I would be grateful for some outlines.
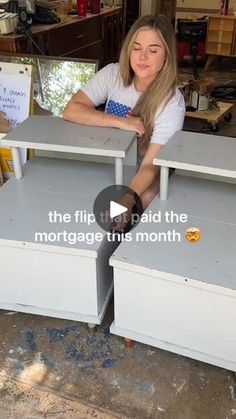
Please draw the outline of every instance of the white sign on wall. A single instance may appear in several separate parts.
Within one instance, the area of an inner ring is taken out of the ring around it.
[[[31,66],[22,64],[4,63],[0,63],[0,110],[5,112],[10,123],[13,128],[23,121],[29,116],[30,107],[31,89]]]
[[[28,117],[30,112],[31,92],[31,84],[32,66],[23,64],[19,64],[0,62],[0,110],[6,113],[7,118],[12,128],[16,127]],[[24,164],[26,160],[26,150],[21,150],[21,156],[22,164]]]

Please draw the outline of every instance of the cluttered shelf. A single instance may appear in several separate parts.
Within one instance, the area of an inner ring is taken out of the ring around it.
[[[102,65],[116,60],[119,54],[123,36],[123,24],[122,7],[106,7],[98,14],[89,14],[85,17],[69,16],[65,22],[52,24],[43,24],[32,25],[30,32],[30,36],[23,34],[18,35],[12,34],[0,36],[0,50],[3,52],[24,53],[49,55],[91,59],[98,59]]]

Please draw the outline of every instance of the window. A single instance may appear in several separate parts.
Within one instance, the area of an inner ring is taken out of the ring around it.
[[[59,57],[43,56],[26,56],[22,54],[14,55],[4,55],[0,54],[0,61],[5,62],[12,62],[17,63],[30,64],[33,66],[34,82],[34,99],[40,107],[49,111],[56,116],[60,116],[62,113],[66,104],[74,93],[78,91],[82,85],[83,85],[94,75],[98,68],[98,60],[90,60]]]

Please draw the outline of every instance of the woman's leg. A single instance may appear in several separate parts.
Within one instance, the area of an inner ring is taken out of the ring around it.
[[[150,203],[159,192],[160,186],[160,172],[159,172],[154,181],[146,191],[141,195],[141,199],[143,207],[144,211]]]

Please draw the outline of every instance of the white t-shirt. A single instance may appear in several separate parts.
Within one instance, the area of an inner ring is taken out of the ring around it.
[[[141,94],[142,93],[136,90],[133,83],[127,87],[124,86],[120,73],[118,62],[117,64],[110,64],[103,68],[83,87],[81,89],[96,106],[100,105],[102,103],[106,103],[105,112],[115,115],[124,117],[132,113],[132,110],[135,106]],[[185,113],[185,104],[183,96],[177,88],[174,95],[163,109],[164,110],[158,110],[156,114],[154,127],[150,142],[150,143],[161,144],[166,144],[171,137],[178,131],[182,129]]]

